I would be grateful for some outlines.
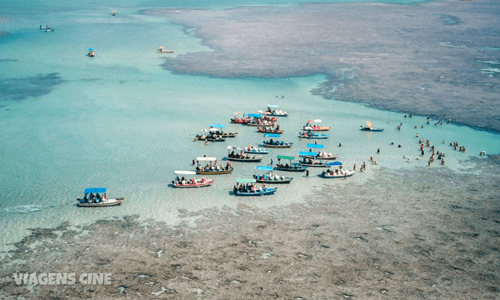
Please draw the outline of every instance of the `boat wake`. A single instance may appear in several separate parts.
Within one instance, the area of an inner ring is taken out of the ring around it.
[[[42,210],[42,206],[40,205],[22,205],[20,206],[10,207],[0,210],[0,212],[9,213],[30,213],[37,212]]]

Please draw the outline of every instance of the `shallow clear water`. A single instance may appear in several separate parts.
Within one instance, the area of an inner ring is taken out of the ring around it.
[[[121,2],[119,10],[106,2],[96,2],[89,6],[69,10],[70,4],[38,1],[37,5],[20,9],[23,2],[17,2],[0,12],[5,31],[13,34],[0,39],[0,106],[0,232],[3,238],[0,250],[9,249],[8,245],[27,233],[26,228],[55,226],[66,220],[75,225],[108,217],[138,214],[142,217],[174,222],[179,209],[197,210],[212,207],[233,206],[241,202],[261,206],[279,205],[299,201],[315,186],[323,184],[335,185],[366,180],[374,167],[411,168],[427,165],[428,149],[423,160],[416,160],[420,153],[416,136],[430,140],[437,150],[446,153],[446,168],[461,169],[460,162],[482,151],[489,153],[497,152],[500,147],[499,135],[448,124],[434,126],[435,119],[428,125],[425,117],[404,118],[402,114],[376,110],[360,105],[327,100],[311,95],[310,91],[326,79],[322,76],[275,79],[214,79],[205,77],[173,75],[161,68],[162,56],[155,52],[159,45],[176,50],[175,54],[209,50],[197,39],[184,33],[180,26],[170,24],[163,19],[139,14],[139,8],[160,6],[154,1],[137,1]],[[262,198],[236,198],[229,193],[237,177],[253,176],[255,164],[235,164],[235,172],[230,175],[214,176],[216,182],[213,187],[193,190],[179,190],[168,187],[175,170],[192,170],[191,162],[194,157],[205,155],[221,158],[227,154],[226,147],[260,143],[265,138],[253,128],[228,123],[234,112],[251,113],[265,109],[268,104],[277,104],[291,115],[279,121],[285,132],[281,139],[296,142],[292,149],[272,150],[263,162],[267,164],[279,154],[297,156],[312,140],[298,140],[297,135],[308,118],[322,119],[325,126],[332,126],[329,140],[318,140],[328,152],[337,153],[347,168],[367,162],[368,170],[347,180],[322,180],[316,176],[321,169],[312,169],[310,179],[302,174],[287,173],[295,178],[290,186],[280,186],[275,196]],[[81,209],[76,207],[76,197],[81,197],[84,187],[106,186],[110,197],[125,196],[126,200],[122,206],[102,209]],[[193,141],[193,137],[212,123],[226,124],[226,130],[240,133],[237,138],[209,145]],[[358,129],[367,119],[385,132],[363,132]],[[448,145],[451,140],[467,147],[467,153],[456,152]],[[278,1],[244,2],[243,5],[284,4]],[[38,29],[39,24],[54,26],[55,32],[46,32]],[[95,48],[96,58],[86,57],[87,47]],[[379,162],[379,167],[368,164],[371,155]],[[215,6],[234,5],[220,0]],[[110,11],[118,10],[118,17],[110,17]],[[404,123],[401,131],[395,130],[398,123]],[[433,168],[443,167],[434,162]],[[409,164],[403,155],[411,159]]]

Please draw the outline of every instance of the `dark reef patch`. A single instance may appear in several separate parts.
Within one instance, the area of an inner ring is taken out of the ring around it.
[[[36,76],[23,78],[0,78],[0,101],[16,101],[25,100],[31,97],[34,98],[40,97],[50,93],[54,88],[65,81],[60,77],[58,73],[51,73],[49,74],[40,74]]]

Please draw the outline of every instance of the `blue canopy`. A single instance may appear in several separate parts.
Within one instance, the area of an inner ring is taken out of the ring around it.
[[[268,104],[267,107],[273,108],[277,108],[278,106],[279,105],[274,105]]]
[[[92,48],[88,48],[89,51],[93,51],[95,49]]]
[[[237,182],[242,183],[253,183],[257,181],[255,179],[243,178],[237,178]]]
[[[258,166],[257,165],[256,170],[271,171],[273,170],[273,167],[271,166]]]
[[[260,114],[248,114],[249,117],[261,118],[262,115]]]
[[[343,165],[341,162],[337,161],[334,161],[336,162],[331,162],[325,164],[328,166]]]
[[[84,193],[106,193],[106,189],[108,188],[86,188],[84,191]]]
[[[319,154],[314,152],[301,151],[300,150],[299,155],[306,156],[316,156]]]
[[[280,134],[269,133],[265,133],[264,136],[267,137],[278,137],[279,139],[280,135]]]
[[[307,147],[314,148],[324,148],[324,145],[318,144],[312,144],[308,143],[307,146]]]
[[[219,124],[210,124],[210,127],[218,128],[222,128],[226,126],[225,125]]]

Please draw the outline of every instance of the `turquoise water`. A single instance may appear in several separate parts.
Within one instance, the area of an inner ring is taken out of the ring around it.
[[[0,129],[0,232],[3,238],[0,250],[9,249],[9,245],[27,233],[26,228],[55,226],[66,220],[75,225],[105,218],[133,214],[175,223],[179,209],[197,210],[212,207],[221,208],[243,202],[253,205],[268,206],[299,202],[316,186],[361,182],[371,177],[373,169],[382,167],[414,169],[418,166],[426,166],[429,153],[420,161],[415,159],[419,154],[417,132],[421,138],[429,139],[438,151],[446,152],[446,167],[458,170],[464,166],[460,162],[483,151],[493,153],[500,149],[499,135],[449,124],[435,126],[433,119],[428,126],[425,117],[404,118],[402,114],[375,110],[361,105],[325,100],[309,92],[326,79],[321,75],[298,78],[266,79],[215,79],[195,76],[173,75],[161,68],[162,57],[170,54],[156,54],[159,45],[176,50],[175,54],[210,50],[190,34],[185,34],[180,26],[170,24],[163,19],[139,14],[142,8],[177,6],[181,2],[147,1],[110,2],[96,1],[84,6],[75,1],[17,1],[6,4],[0,12],[1,27],[12,35],[0,38]],[[230,194],[235,178],[253,176],[255,164],[235,164],[235,174],[214,177],[216,182],[213,187],[196,190],[179,190],[168,187],[175,170],[190,170],[193,157],[205,155],[221,158],[227,154],[226,147],[260,143],[264,138],[252,128],[228,123],[234,112],[251,113],[265,109],[268,104],[277,104],[291,115],[279,121],[285,132],[282,139],[297,143],[292,149],[273,150],[263,162],[267,164],[279,154],[297,156],[299,151],[307,151],[308,140],[298,140],[297,134],[308,119],[322,119],[324,125],[333,127],[330,139],[319,141],[328,152],[337,153],[348,169],[367,161],[368,170],[345,181],[325,181],[315,176],[321,171],[312,169],[310,179],[293,173],[294,181],[290,186],[280,187],[276,196],[256,199],[236,198]],[[126,200],[122,206],[104,209],[80,209],[74,206],[84,187],[106,186],[110,197],[125,196]],[[207,145],[193,141],[193,137],[212,123],[226,124],[226,130],[239,132],[238,137],[227,142]],[[242,5],[291,5],[300,1],[250,1],[238,3]],[[362,132],[358,128],[367,120],[386,130],[381,133]],[[448,145],[451,140],[467,147],[467,153],[456,152]],[[210,8],[235,6],[233,2],[218,1],[209,5]],[[40,24],[54,27],[54,33],[38,30]],[[88,47],[95,48],[96,58],[86,57]],[[195,7],[198,1],[183,2],[182,6]],[[378,167],[368,163],[372,154],[378,162]],[[117,10],[118,16],[110,17],[111,10]],[[402,131],[396,130],[396,125],[403,122]],[[434,162],[433,168],[443,167]],[[408,164],[403,156],[411,158]]]

